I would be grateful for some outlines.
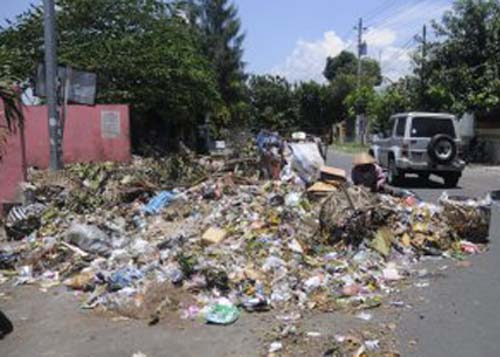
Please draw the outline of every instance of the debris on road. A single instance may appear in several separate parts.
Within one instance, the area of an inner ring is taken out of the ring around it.
[[[262,157],[259,167],[256,157],[196,157],[190,153],[162,160],[135,158],[131,164],[74,164],[56,175],[46,172],[32,171],[28,186],[37,209],[25,209],[19,220],[12,219],[9,228],[16,232],[12,240],[0,242],[0,278],[47,287],[62,284],[83,294],[83,308],[102,308],[129,317],[158,319],[163,310],[176,311],[185,319],[203,318],[210,323],[229,324],[238,320],[240,307],[250,313],[278,309],[283,316],[296,314],[308,310],[329,311],[341,309],[361,310],[381,306],[384,296],[393,292],[395,286],[412,274],[412,264],[423,256],[457,257],[482,251],[484,240],[477,242],[487,231],[487,203],[443,199],[440,206],[418,200],[375,193],[361,187],[349,186],[341,169],[327,168],[315,155],[312,160],[308,154],[312,147],[292,147],[291,163],[287,158],[288,142],[273,134],[261,134],[257,141]],[[23,222],[34,216],[37,222],[28,229],[19,229],[16,222]],[[474,222],[474,230],[463,226],[464,217]],[[361,312],[357,316],[369,321],[371,314]],[[368,350],[376,349],[377,343],[366,344]]]

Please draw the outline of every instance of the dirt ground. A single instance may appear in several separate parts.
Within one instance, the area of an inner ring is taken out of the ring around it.
[[[81,357],[108,356],[132,356],[136,353],[141,352],[148,357],[161,356],[259,356],[266,355],[269,345],[280,332],[281,323],[276,318],[276,312],[243,314],[235,324],[228,326],[207,325],[200,322],[188,322],[174,317],[170,321],[164,320],[154,326],[148,326],[147,320],[130,320],[78,309],[78,297],[67,292],[65,288],[56,288],[44,293],[32,285],[1,290],[0,305],[13,321],[16,331],[0,341],[0,355],[5,357],[32,356],[50,357],[75,356]],[[352,314],[336,313],[316,313],[306,316],[297,323],[297,335],[302,336],[283,339],[285,350],[294,351],[289,355],[322,355],[333,343],[335,334],[347,335],[352,334],[384,339],[383,347],[390,350],[395,342],[385,315],[392,316],[382,310],[374,311],[374,320],[368,322],[354,318]],[[308,332],[318,332],[322,335],[318,337],[305,337]]]

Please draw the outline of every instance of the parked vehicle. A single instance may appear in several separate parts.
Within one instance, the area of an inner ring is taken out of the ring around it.
[[[381,166],[387,169],[389,184],[398,185],[404,180],[406,173],[417,173],[421,179],[428,179],[431,174],[443,177],[446,187],[456,187],[461,177],[466,162],[460,158],[462,148],[462,144],[459,134],[456,118],[452,114],[436,113],[410,112],[391,116],[389,130],[374,137],[370,152],[377,160]]]

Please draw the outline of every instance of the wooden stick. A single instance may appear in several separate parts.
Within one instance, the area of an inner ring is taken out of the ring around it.
[[[83,257],[87,257],[89,254],[79,248],[68,243],[67,242],[61,241],[60,243],[75,253],[82,256]]]

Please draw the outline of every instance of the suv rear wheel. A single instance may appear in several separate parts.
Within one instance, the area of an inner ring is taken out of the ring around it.
[[[399,185],[404,177],[404,173],[400,172],[396,165],[395,159],[392,157],[389,158],[388,167],[388,183],[391,185]]]
[[[461,177],[461,174],[459,173],[453,173],[455,172],[446,174],[443,176],[444,180],[445,186],[449,188],[455,188],[457,185]]]
[[[448,135],[442,134],[438,134],[433,137],[430,142],[428,146],[428,154],[431,159],[435,162],[439,164],[445,165],[449,163],[455,159],[457,154],[457,147],[452,137]]]

